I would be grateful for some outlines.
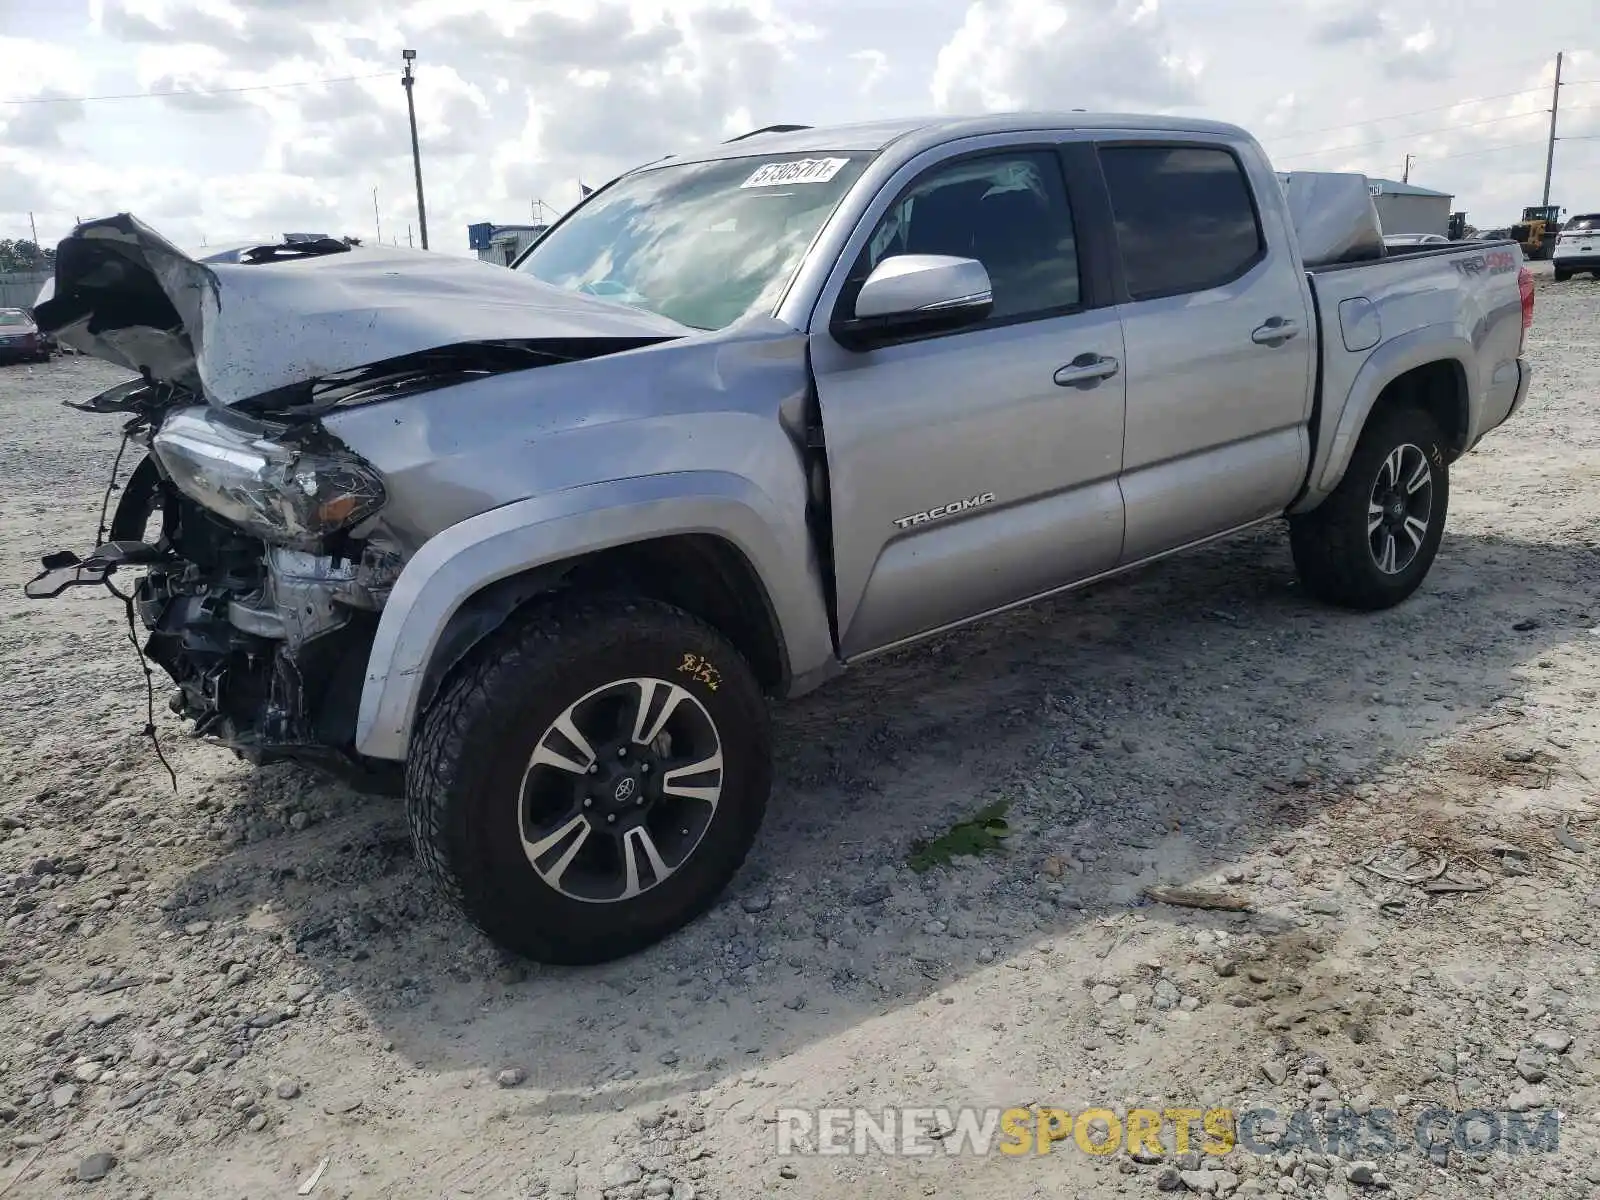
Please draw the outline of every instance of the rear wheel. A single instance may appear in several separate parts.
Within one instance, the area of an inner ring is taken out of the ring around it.
[[[1447,511],[1449,481],[1442,436],[1434,419],[1422,409],[1407,407],[1384,413],[1368,422],[1340,484],[1318,508],[1290,520],[1291,549],[1298,573],[1309,591],[1325,602],[1360,610],[1379,610],[1402,602],[1416,590],[1430,569],[1441,540]]]
[[[711,905],[740,866],[758,830],[770,786],[770,739],[766,704],[751,670],[723,636],[684,612],[652,601],[602,599],[536,608],[484,645],[452,674],[421,720],[407,771],[407,810],[419,857],[447,895],[497,944],[542,962],[602,962],[642,949],[691,921]]]

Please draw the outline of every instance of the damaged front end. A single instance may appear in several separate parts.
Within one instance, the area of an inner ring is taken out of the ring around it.
[[[149,631],[142,648],[178,685],[171,706],[206,734],[258,763],[295,756],[346,771],[384,771],[380,786],[392,786],[394,766],[363,761],[354,751],[354,728],[377,620],[405,560],[433,530],[409,530],[410,543],[397,545],[379,514],[388,499],[381,473],[329,432],[323,421],[340,411],[515,373],[640,349],[692,332],[674,321],[471,259],[313,238],[195,258],[127,214],[82,223],[57,249],[55,276],[34,309],[40,326],[64,345],[135,372],[138,377],[74,408],[127,415],[124,436],[148,451],[129,479],[109,530],[103,516],[92,554],[52,553],[26,594],[43,599],[74,585],[105,585],[125,600]],[[119,591],[111,576],[127,566],[145,572],[130,595]]]
[[[26,586],[30,598],[49,598],[74,585],[105,584],[126,601],[147,632],[142,651],[177,684],[169,703],[174,712],[194,722],[193,733],[217,740],[256,764],[291,758],[319,764],[370,790],[392,791],[398,782],[393,765],[364,760],[353,751],[355,719],[377,618],[402,564],[400,554],[350,531],[384,503],[382,483],[371,469],[314,424],[274,425],[199,403],[173,386],[134,383],[98,397],[82,408],[134,412],[125,433],[148,451],[125,484],[106,539],[85,560],[64,552],[45,559],[46,570]],[[130,593],[118,592],[110,576],[122,567],[144,568]]]

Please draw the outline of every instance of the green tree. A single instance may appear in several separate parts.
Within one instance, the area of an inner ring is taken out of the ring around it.
[[[0,271],[17,272],[51,270],[54,266],[55,253],[53,249],[43,249],[30,240],[22,239],[0,239]]]

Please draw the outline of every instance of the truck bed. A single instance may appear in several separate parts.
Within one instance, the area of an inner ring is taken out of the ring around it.
[[[1507,239],[1410,248],[1374,259],[1306,268],[1319,333],[1319,374],[1311,423],[1312,460],[1301,505],[1314,505],[1336,481],[1329,467],[1345,462],[1370,404],[1368,385],[1374,377],[1391,378],[1440,360],[1441,349],[1453,353],[1449,360],[1475,402],[1469,405],[1464,427],[1446,431],[1463,453],[1509,416],[1519,391],[1522,323],[1518,273],[1524,263],[1516,243]]]

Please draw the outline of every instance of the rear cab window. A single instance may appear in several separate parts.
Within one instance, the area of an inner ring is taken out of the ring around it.
[[[1600,234],[1600,214],[1587,214],[1573,217],[1564,228],[1562,232]]]
[[[1190,293],[1220,287],[1242,276],[1264,257],[1266,245],[1252,191],[1242,163],[1230,150],[1217,146],[1168,144],[1160,145],[1103,145],[1097,151],[1109,196],[1129,298],[1136,301]]]

